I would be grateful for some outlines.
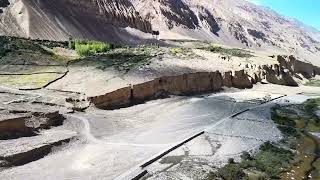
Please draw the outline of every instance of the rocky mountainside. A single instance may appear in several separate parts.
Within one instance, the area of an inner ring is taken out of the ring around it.
[[[320,32],[294,20],[282,16],[268,8],[255,5],[245,0],[152,0],[131,0],[137,10],[145,18],[154,24],[153,28],[159,30],[161,38],[166,39],[175,39],[179,38],[186,39],[197,39],[208,40],[229,45],[239,46],[265,50],[286,52],[293,54],[297,54],[301,57],[312,61],[319,55],[320,47],[319,38]]]
[[[132,5],[128,0],[123,0],[119,1],[115,0],[46,0],[9,0],[9,3],[5,3],[6,0],[2,3],[2,13],[0,13],[0,34],[22,36],[42,39],[61,40],[65,40],[71,37],[96,39],[114,41],[128,40],[136,38],[131,29],[136,29],[147,33],[151,31],[151,24],[141,18]]]
[[[191,39],[206,40],[233,46],[264,50],[276,53],[294,54],[305,60],[320,64],[317,59],[320,55],[320,32],[292,19],[287,18],[280,15],[268,8],[255,5],[245,0],[130,0],[27,0],[2,0],[0,4],[0,34],[24,36],[34,38],[61,40],[67,40],[70,36],[80,38],[92,38],[102,40],[129,42],[133,42],[139,39],[149,39],[153,37],[149,34],[152,30],[159,31],[161,39]]]

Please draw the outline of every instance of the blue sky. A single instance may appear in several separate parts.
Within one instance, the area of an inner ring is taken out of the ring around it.
[[[320,31],[320,0],[250,0],[256,4],[263,5],[271,8],[281,14],[290,17],[295,18],[299,20],[308,25],[312,26],[316,28]]]

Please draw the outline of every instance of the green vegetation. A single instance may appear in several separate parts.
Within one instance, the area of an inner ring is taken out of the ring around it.
[[[320,80],[313,79],[309,81],[305,84],[307,86],[311,86],[320,87]]]
[[[208,175],[207,180],[221,179],[233,180],[248,179],[252,179],[253,177],[257,179],[278,179],[280,174],[290,167],[290,161],[292,161],[295,155],[291,151],[280,148],[274,145],[269,142],[266,142],[260,147],[260,151],[252,158],[249,153],[245,152],[241,155],[242,161],[238,163],[231,161],[225,166],[221,168],[216,172],[212,172]]]
[[[201,58],[201,57],[195,54],[191,49],[187,48],[175,47],[176,48],[171,48],[169,49],[169,53],[173,56],[180,57],[178,58],[190,60],[190,59],[199,58],[197,59]]]
[[[88,56],[96,54],[103,53],[107,52],[113,48],[113,47],[111,44],[97,41],[81,40],[77,40],[69,42],[70,44],[69,43],[70,48],[76,50],[79,55],[82,56]]]
[[[316,110],[318,110],[318,108],[320,105],[320,98],[316,98],[318,99],[309,99],[303,104],[303,108],[310,114],[315,115]]]
[[[308,100],[302,104],[298,105],[280,106],[279,105],[274,107],[272,111],[272,118],[275,122],[276,123],[280,125],[279,128],[284,134],[289,135],[298,136],[297,130],[289,127],[294,127],[311,132],[320,132],[320,120],[318,116],[316,115],[316,111],[320,105],[320,99],[310,99]]]
[[[59,42],[44,40],[34,40],[23,38],[12,37],[4,36],[0,36],[0,58],[4,56],[9,52],[23,52],[21,51],[35,52],[47,54],[52,54],[43,48],[45,47],[47,48],[60,47],[67,47],[67,42]]]
[[[118,48],[107,52],[102,54],[98,54],[90,57],[86,57],[74,63],[73,65],[88,65],[95,66],[99,69],[104,70],[107,68],[111,68],[111,67],[119,71],[125,71],[127,72],[137,67],[149,64],[151,58],[157,55],[158,50],[155,49],[151,47],[141,47],[137,48]],[[94,60],[91,59],[94,58]]]
[[[14,62],[23,59],[28,62],[33,63],[32,61],[37,61],[37,62],[41,61],[50,60],[55,61],[56,58],[58,57],[51,52],[46,49],[47,48],[58,47],[63,47],[63,48],[67,47],[67,42],[57,42],[45,40],[32,40],[24,38],[11,37],[5,36],[0,36],[0,54],[1,64],[14,64]]]
[[[175,55],[183,53],[183,49],[181,48],[177,48],[179,47],[175,48],[171,48],[170,50],[171,54]]]
[[[32,88],[30,89],[36,88],[40,88],[48,84],[49,82],[54,80],[63,75],[61,74],[36,74],[34,75],[0,75],[0,83],[3,85],[11,87],[17,87],[21,89],[27,89]]]
[[[285,137],[280,143],[274,143],[266,142],[260,147],[259,152],[251,156],[248,152],[244,152],[241,156],[241,162],[237,163],[229,160],[228,164],[214,172],[209,173],[206,179],[210,180],[217,179],[237,180],[246,179],[289,179],[295,177],[307,177],[310,173],[315,174],[319,171],[320,167],[319,158],[316,154],[320,152],[320,139],[310,134],[309,132],[320,132],[320,125],[318,116],[316,116],[316,111],[319,110],[320,99],[310,99],[302,104],[288,105],[283,106],[277,105],[272,109],[272,120],[277,124],[279,129]],[[313,152],[314,154],[306,153],[304,152]]]
[[[208,47],[204,48],[205,50],[215,53],[219,53],[225,55],[234,56],[244,58],[249,58],[254,56],[250,53],[251,52],[246,50],[235,48],[226,48],[219,46],[215,45],[211,45]]]
[[[291,173],[287,174],[283,174],[282,177],[288,179],[296,177],[303,177],[307,178],[310,174],[315,175],[312,177],[320,177],[315,173],[320,171],[320,165],[315,163],[320,160],[317,155],[320,151],[320,139],[313,135],[308,132],[320,132],[320,125],[319,118],[316,114],[316,111],[319,110],[320,99],[310,99],[302,104],[295,105],[277,106],[273,108],[272,113],[272,118],[276,123],[280,124],[278,127],[280,131],[284,134],[284,138],[282,141],[282,145],[295,151],[295,161],[291,165]]]
[[[33,40],[25,38],[21,38],[4,36],[0,36],[0,84],[8,86],[18,88],[40,88],[52,81],[62,76],[67,70],[65,66],[69,59],[65,57],[55,54],[50,48],[56,47],[67,48],[67,42],[59,42],[43,40]]]

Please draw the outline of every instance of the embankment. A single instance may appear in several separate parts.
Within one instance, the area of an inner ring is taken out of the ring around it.
[[[63,122],[65,118],[57,111],[53,112],[38,112],[28,113],[24,115],[21,115],[17,114],[16,117],[8,118],[3,117],[0,122],[0,140],[16,139],[16,138],[33,136],[36,135],[39,129],[47,129],[51,127],[52,126],[57,126],[62,125]]]
[[[223,72],[216,71],[214,72],[201,72],[171,76],[165,76],[144,83],[132,85],[98,96],[90,97],[88,99],[95,107],[102,109],[114,109],[131,106],[132,105],[142,103],[148,100],[168,97],[168,95],[190,95],[216,92],[222,89],[222,87],[233,87],[241,89],[250,88],[255,84],[264,80],[270,83],[289,86],[299,86],[295,79],[297,77],[301,74],[306,78],[310,78],[320,73],[320,68],[314,66],[310,64],[299,61],[292,56],[278,56],[278,64],[260,66],[255,69],[235,71]]]

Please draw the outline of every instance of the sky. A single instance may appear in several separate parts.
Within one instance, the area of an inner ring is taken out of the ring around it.
[[[289,17],[297,19],[300,21],[317,29],[320,31],[320,0],[251,0],[253,3],[261,5],[266,6],[271,8],[280,14]]]

